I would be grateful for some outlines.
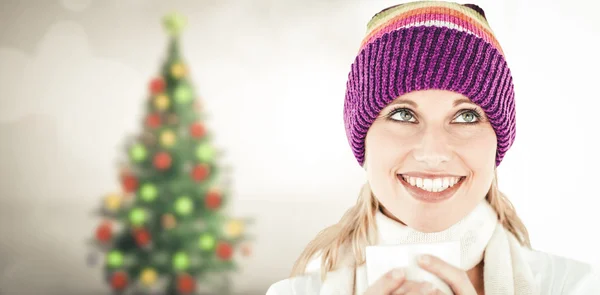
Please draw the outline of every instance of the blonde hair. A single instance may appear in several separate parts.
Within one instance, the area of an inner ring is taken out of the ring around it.
[[[346,246],[345,250],[351,251],[354,265],[362,265],[365,261],[363,254],[366,246],[374,244],[377,231],[374,219],[374,213],[381,208],[378,200],[373,195],[367,182],[362,188],[356,204],[346,211],[338,223],[324,229],[308,244],[295,263],[292,269],[291,277],[304,274],[308,263],[318,255],[321,255],[321,277],[324,281],[327,272],[334,270],[341,266],[342,247]],[[499,222],[511,233],[515,236],[521,245],[531,248],[528,231],[522,221],[517,215],[514,207],[508,199],[498,188],[497,175],[495,170],[492,183],[486,197],[487,200],[498,214]]]

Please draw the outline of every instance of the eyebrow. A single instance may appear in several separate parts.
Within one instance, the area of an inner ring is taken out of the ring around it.
[[[454,100],[453,107],[455,107],[460,104],[463,103],[475,104],[472,101],[466,98],[460,98],[462,99],[457,99],[455,102]]]
[[[405,99],[400,99],[395,101],[394,100],[393,104],[407,104],[413,106],[414,108],[418,108],[418,107],[417,103],[411,100]],[[455,107],[460,104],[463,103],[475,104],[470,100],[466,98],[462,98],[455,100],[453,103],[453,107]]]

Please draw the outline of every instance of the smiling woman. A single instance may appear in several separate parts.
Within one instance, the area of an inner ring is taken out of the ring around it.
[[[370,295],[411,294],[600,294],[600,278],[588,264],[532,250],[528,232],[511,203],[497,187],[497,168],[512,145],[516,135],[513,79],[503,52],[488,23],[483,10],[476,5],[434,1],[418,1],[387,8],[375,15],[368,25],[368,31],[349,73],[344,108],[344,119],[348,141],[358,163],[365,169],[367,180],[355,205],[348,210],[337,224],[325,229],[308,245],[295,264],[290,278],[273,284],[267,295],[300,294],[366,294]],[[388,256],[379,259],[368,255],[382,249]],[[443,249],[444,258],[433,255],[432,249]]]

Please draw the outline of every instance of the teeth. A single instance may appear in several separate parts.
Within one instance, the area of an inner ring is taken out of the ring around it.
[[[426,178],[412,177],[402,175],[403,179],[411,185],[417,187],[427,191],[434,192],[440,192],[445,190],[453,186],[460,181],[460,177],[449,177],[430,179]]]

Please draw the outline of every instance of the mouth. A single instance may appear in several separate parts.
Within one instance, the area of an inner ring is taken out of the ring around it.
[[[465,176],[446,176],[422,177],[417,177],[401,174],[397,174],[397,177],[412,197],[420,201],[431,203],[441,202],[451,198],[461,186],[466,178]]]

